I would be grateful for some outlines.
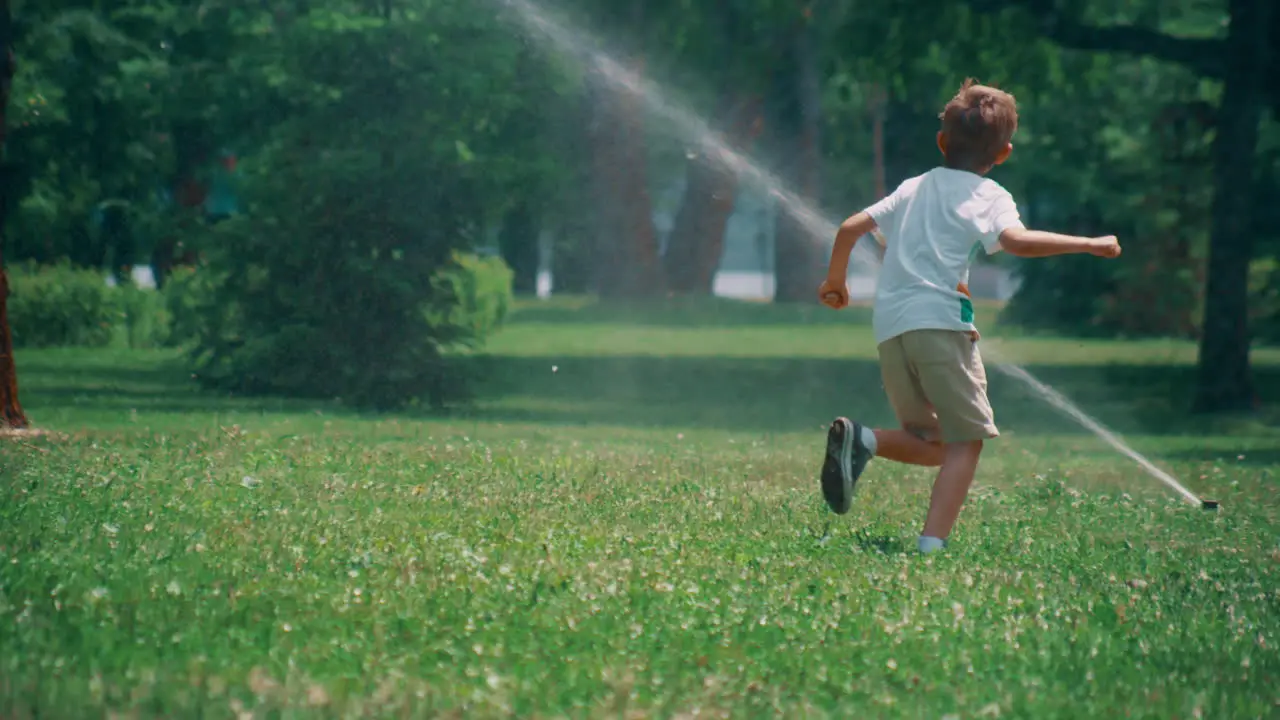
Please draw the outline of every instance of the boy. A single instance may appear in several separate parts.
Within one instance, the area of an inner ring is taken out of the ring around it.
[[[1040,257],[1070,253],[1087,253],[1106,258],[1118,257],[1121,249],[1115,237],[1083,238],[1026,230],[1010,193],[984,175],[1010,157],[1017,120],[1016,104],[1011,94],[967,80],[942,112],[937,144],[945,159],[944,165],[903,182],[892,194],[845,221],[837,233],[827,277],[818,290],[823,303],[837,310],[848,306],[847,268],[851,251],[859,237],[877,231],[884,236],[884,259],[874,300],[873,323],[885,389],[902,429],[870,430],[841,416],[831,424],[820,481],[827,504],[839,515],[848,512],[857,480],[872,456],[939,469],[918,547],[925,554],[944,547],[972,482],[985,440],[999,436],[987,396],[987,383],[966,286],[969,264],[981,248],[990,254],[1003,250],[1019,257]]]

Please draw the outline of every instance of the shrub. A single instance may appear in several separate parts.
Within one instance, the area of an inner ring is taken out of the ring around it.
[[[171,270],[160,293],[165,315],[168,320],[167,345],[176,347],[193,345],[199,341],[210,323],[222,326],[217,317],[215,296],[217,284],[216,272],[208,268],[177,267]]]
[[[512,75],[508,55],[519,51],[509,37],[478,22],[469,4],[456,1],[431,4],[421,15],[375,16],[351,25],[316,24],[305,38],[294,38],[271,53],[275,71],[294,80],[279,90],[286,120],[271,126],[252,156],[241,159],[243,214],[213,226],[204,245],[210,293],[191,306],[197,321],[189,322],[175,309],[175,334],[186,338],[194,328],[194,370],[203,383],[240,392],[340,399],[353,405],[387,409],[424,397],[439,405],[460,376],[444,356],[451,348],[473,346],[499,321],[508,303],[510,278],[494,262],[454,254],[474,243],[516,170],[495,130],[521,107],[471,81],[472,74],[440,70],[481,56],[495,79]],[[459,42],[422,43],[423,33],[458,38]],[[478,53],[477,44],[492,44],[493,53]]]
[[[31,262],[7,268],[12,293],[8,300],[8,313],[15,346],[29,348],[62,346],[102,347],[110,344],[121,316],[120,308],[113,296],[115,290],[108,286],[102,273],[90,270],[77,269],[64,262],[56,265],[38,266]]]
[[[441,296],[427,315],[428,322],[442,344],[455,347],[475,347],[500,326],[505,319],[513,301],[513,272],[500,257],[454,253],[453,264],[436,273],[432,280],[433,288]]]
[[[130,283],[109,289],[108,295],[116,308],[116,344],[134,348],[153,348],[170,346],[171,324],[164,297],[154,290],[140,288]]]

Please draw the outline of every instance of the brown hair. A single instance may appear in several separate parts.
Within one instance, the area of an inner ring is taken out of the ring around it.
[[[946,137],[946,163],[948,167],[973,171],[984,171],[993,166],[1001,151],[1008,146],[1017,127],[1018,120],[1016,102],[1012,95],[996,88],[977,84],[971,78],[966,80],[952,100],[948,102],[940,116],[942,131]]]

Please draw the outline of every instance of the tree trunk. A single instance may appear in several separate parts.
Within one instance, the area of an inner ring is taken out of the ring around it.
[[[595,289],[602,297],[623,298],[654,296],[661,292],[656,233],[652,219],[652,203],[648,189],[644,153],[643,120],[639,104],[631,93],[613,86],[600,73],[593,73],[590,99],[593,115],[589,133],[593,191],[598,223],[595,234]]]
[[[589,92],[581,104],[565,103],[560,110],[563,114],[552,119],[550,125],[555,134],[556,151],[568,164],[569,177],[556,194],[554,209],[548,218],[554,217],[550,246],[552,293],[583,294],[592,291],[596,230],[603,225],[597,216],[599,209],[594,201],[595,189],[592,185],[594,170],[590,152],[584,152],[581,146],[585,129],[589,138],[594,116]]]
[[[8,210],[16,199],[9,196],[13,190],[12,173],[6,172],[0,175],[0,239],[0,428],[22,429],[28,427],[28,421],[19,402],[16,366],[7,311],[7,301],[9,290],[7,275],[4,268],[4,230],[6,226]],[[0,157],[3,156],[7,131],[7,111],[15,65],[13,50],[13,31],[9,0],[0,0],[0,62],[4,63],[0,71]]]
[[[782,77],[778,91],[780,112],[778,130],[782,134],[781,155],[784,177],[791,179],[799,197],[814,203],[819,199],[821,167],[821,81],[811,8],[807,4],[802,10],[803,17],[795,32],[791,47],[794,75]],[[775,302],[811,302],[818,282],[823,275],[824,247],[831,239],[812,237],[798,217],[784,205],[778,210],[775,240]]]
[[[665,275],[668,289],[680,293],[710,295],[723,251],[726,227],[733,210],[739,183],[737,175],[718,158],[715,150],[707,147],[693,155],[688,163],[685,193],[671,231],[664,260]],[[729,128],[726,137],[734,149],[746,151],[762,127],[758,99],[734,99],[727,95],[722,104],[722,113]]]
[[[870,111],[873,128],[873,161],[874,187],[877,200],[882,199],[887,196],[887,181],[885,163],[885,152],[884,129],[886,117],[887,94],[881,86],[875,85],[872,90],[870,101]]]
[[[536,295],[540,258],[541,215],[535,209],[531,200],[522,197],[505,215],[499,235],[499,244],[502,257],[514,273],[513,290],[518,295]]]
[[[592,267],[593,263],[592,246],[595,235],[595,224],[577,216],[584,214],[580,207],[567,213],[568,217],[558,224],[557,235],[551,247],[551,278],[553,294],[584,294],[590,292],[592,285]]]
[[[588,127],[588,139],[598,224],[596,232],[595,277],[596,290],[602,297],[613,298],[653,297],[663,292],[657,238],[652,216],[652,202],[647,183],[644,109],[641,97],[608,77],[601,67],[589,71],[587,98],[592,117]],[[632,27],[638,27],[642,19],[643,0],[635,0],[630,9]],[[632,53],[629,70],[638,75],[643,71],[643,57],[638,51]]]
[[[1250,220],[1256,149],[1265,87],[1267,11],[1271,0],[1231,0],[1224,91],[1218,113],[1214,147],[1214,195],[1204,323],[1199,352],[1198,374],[1193,409],[1197,412],[1243,411],[1255,407],[1257,401],[1250,363],[1250,337],[1248,324],[1249,272],[1254,242]]]
[[[19,401],[16,365],[10,328],[7,312],[7,300],[9,293],[7,274],[4,269],[3,246],[3,238],[0,236],[0,429],[8,428],[21,429],[28,427],[28,421]],[[7,3],[7,0],[0,0],[0,3]],[[4,211],[0,209],[0,215],[4,215]],[[0,216],[0,222],[4,222],[4,218]]]
[[[171,130],[175,159],[175,170],[171,186],[173,204],[168,212],[178,219],[174,234],[167,234],[157,240],[152,250],[151,265],[157,287],[162,288],[174,268],[191,255],[186,249],[180,254],[183,236],[191,231],[191,226],[199,221],[208,190],[196,177],[201,164],[208,161],[210,144],[202,127],[194,121],[176,122]]]

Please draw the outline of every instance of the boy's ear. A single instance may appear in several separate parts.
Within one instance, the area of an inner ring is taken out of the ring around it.
[[[938,131],[936,140],[937,146],[940,151],[945,157],[946,153],[947,139],[945,133],[942,131]]]
[[[995,165],[1000,165],[1007,161],[1013,150],[1013,146],[1010,142],[1004,149],[1003,148],[996,158]]]

